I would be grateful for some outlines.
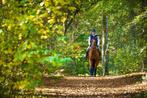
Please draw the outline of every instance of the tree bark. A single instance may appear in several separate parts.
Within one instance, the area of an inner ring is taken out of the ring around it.
[[[102,63],[104,67],[103,71],[103,75],[108,75],[109,74],[109,70],[108,66],[109,64],[108,63],[109,59],[109,55],[107,54],[109,54],[108,49],[108,16],[104,15],[103,16],[103,27],[102,40]]]

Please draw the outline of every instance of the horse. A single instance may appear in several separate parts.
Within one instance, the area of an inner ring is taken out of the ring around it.
[[[94,39],[93,38],[90,49],[88,53],[88,57],[89,67],[90,75],[92,76],[96,76],[96,72],[98,64],[99,64],[100,52],[97,48],[96,44],[96,40]]]

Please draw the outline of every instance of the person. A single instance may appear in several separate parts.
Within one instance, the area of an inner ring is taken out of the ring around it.
[[[97,45],[97,49],[99,50],[100,40],[99,40],[99,36],[96,34],[96,30],[94,29],[92,29],[88,38],[88,44],[89,45],[86,51],[86,56],[85,56],[86,58],[88,57],[88,53],[91,46],[92,39],[96,39],[96,45]],[[100,51],[99,52],[100,52]]]

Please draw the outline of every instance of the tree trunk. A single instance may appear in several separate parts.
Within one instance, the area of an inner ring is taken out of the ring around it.
[[[102,63],[104,67],[103,71],[103,75],[108,75],[109,74],[108,65],[109,58],[108,51],[108,17],[105,15],[103,15],[103,27],[102,40]]]
[[[105,66],[105,75],[108,75],[109,74],[108,67],[109,56],[108,52],[109,54],[108,49],[108,16],[106,16],[106,37],[105,35],[106,39],[106,42],[105,40],[106,44],[105,54],[106,58],[105,56],[106,59]]]
[[[104,15],[103,17],[103,25],[102,38],[102,53],[101,51],[102,55],[102,59],[103,71],[103,75],[105,75],[105,71],[104,64],[105,60],[104,62],[105,57],[104,53],[105,49],[105,32],[104,28],[105,24],[104,26],[105,21],[104,23],[105,19],[104,21]]]

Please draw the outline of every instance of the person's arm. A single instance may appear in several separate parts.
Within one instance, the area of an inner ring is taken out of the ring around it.
[[[100,44],[100,40],[98,35],[97,37],[97,46],[101,45]]]
[[[89,47],[91,43],[90,41],[90,37],[89,35],[88,42]]]

